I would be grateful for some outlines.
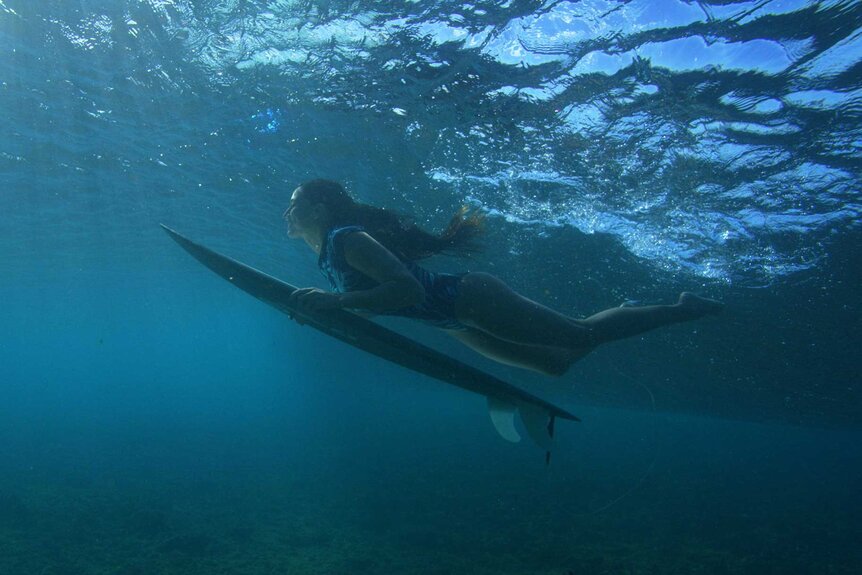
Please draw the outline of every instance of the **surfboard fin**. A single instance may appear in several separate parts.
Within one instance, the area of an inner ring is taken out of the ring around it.
[[[515,427],[514,419],[517,408],[515,404],[506,402],[499,399],[488,396],[487,398],[490,417],[497,432],[506,440],[515,443],[520,442],[521,437]]]
[[[544,410],[523,403],[519,408],[521,419],[531,439],[540,447],[546,450],[550,450],[552,446],[552,435],[549,431],[548,427],[551,416]]]
[[[522,421],[531,439],[540,447],[546,451],[546,465],[549,464],[553,443],[555,416],[540,408],[526,404],[518,406]]]
[[[487,397],[490,417],[497,432],[506,440],[515,443],[520,442],[521,436],[515,426],[515,412],[520,413],[521,420],[530,438],[546,452],[546,465],[550,463],[554,434],[555,416],[542,408],[525,403],[515,404],[491,397]]]

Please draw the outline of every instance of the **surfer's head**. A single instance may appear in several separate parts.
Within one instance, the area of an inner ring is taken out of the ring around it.
[[[346,219],[350,219],[350,215],[356,208],[357,204],[340,183],[331,180],[321,179],[316,179],[301,184],[296,191],[303,201],[325,208],[332,224],[341,224]]]
[[[290,203],[283,216],[288,225],[288,236],[293,237],[300,237],[311,233],[318,234],[329,229],[349,211],[353,201],[340,184],[332,181],[319,179],[307,182],[302,184],[293,191]]]

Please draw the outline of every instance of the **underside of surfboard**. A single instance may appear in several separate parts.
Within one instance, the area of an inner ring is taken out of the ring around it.
[[[249,294],[288,315],[300,324],[307,325],[352,346],[414,371],[486,397],[492,423],[499,434],[508,441],[517,442],[522,438],[515,425],[515,415],[518,414],[530,438],[547,452],[546,461],[550,455],[556,418],[579,421],[577,417],[565,410],[496,377],[457,360],[347,310],[329,310],[310,313],[299,312],[289,304],[289,296],[298,288],[194,242],[163,224],[163,229],[182,247],[201,263],[220,276]]]

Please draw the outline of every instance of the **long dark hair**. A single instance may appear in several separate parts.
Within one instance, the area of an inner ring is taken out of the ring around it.
[[[482,231],[483,216],[480,212],[463,207],[454,214],[446,228],[439,234],[433,234],[422,229],[413,222],[412,218],[391,210],[357,202],[350,196],[342,185],[334,181],[323,179],[316,179],[301,184],[299,188],[307,195],[310,201],[323,204],[326,208],[330,219],[329,229],[349,225],[360,225],[375,239],[401,258],[413,260],[424,259],[436,254],[444,254],[465,256],[474,253],[480,249],[478,238]]]

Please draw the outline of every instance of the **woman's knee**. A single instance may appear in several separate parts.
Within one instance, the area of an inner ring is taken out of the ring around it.
[[[569,361],[554,359],[554,360],[537,365],[532,368],[537,371],[538,371],[544,375],[552,377],[561,377],[567,373],[571,365]]]
[[[488,358],[504,364],[527,369],[549,376],[558,377],[564,375],[569,369],[574,359],[571,353],[562,349],[546,348],[535,346],[527,346],[497,339],[492,335],[478,330],[473,329],[462,332],[451,332],[451,335],[475,351]]]

